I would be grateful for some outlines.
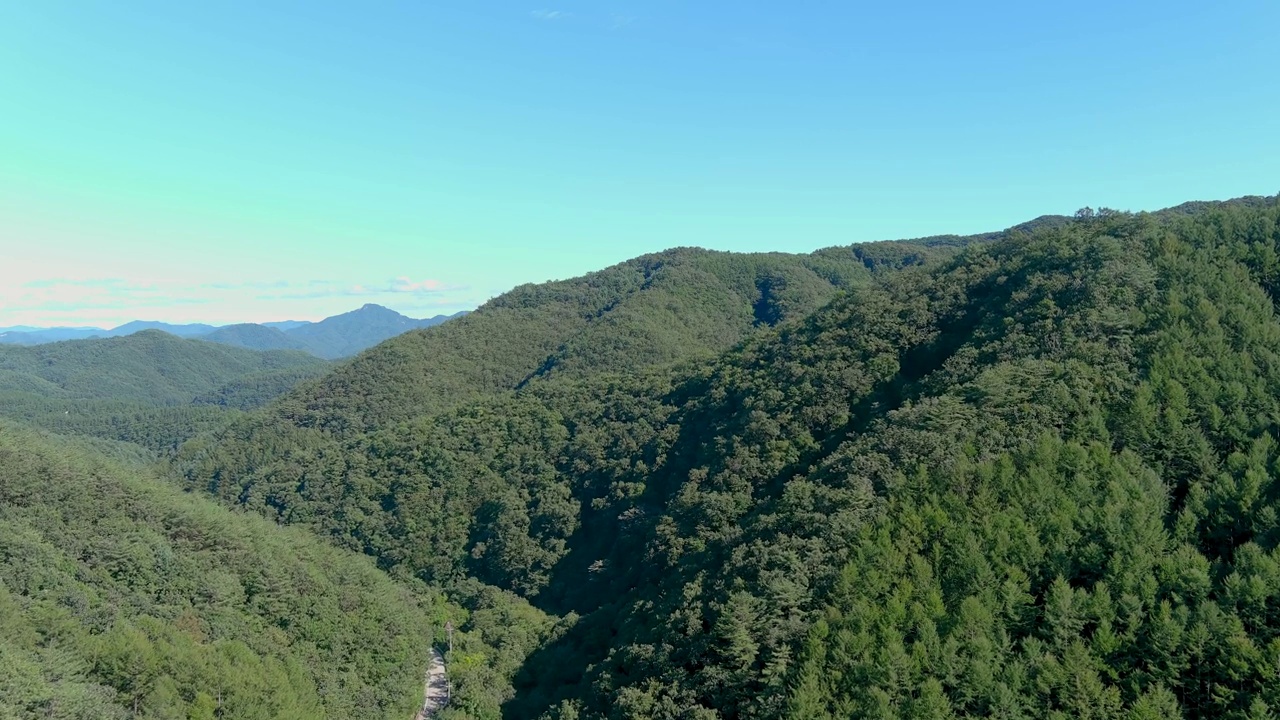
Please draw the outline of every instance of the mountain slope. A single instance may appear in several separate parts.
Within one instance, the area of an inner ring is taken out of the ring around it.
[[[547,597],[546,607],[562,607],[564,588],[554,579],[587,509],[561,475],[563,462],[592,463],[591,442],[639,449],[671,411],[660,399],[672,363],[699,362],[747,337],[797,322],[848,287],[870,283],[876,275],[938,262],[972,240],[946,237],[927,243],[890,243],[824,250],[805,257],[771,254],[745,256],[686,249],[645,257],[580,279],[517,289],[463,319],[388,341],[266,411],[244,419],[225,431],[186,444],[178,463],[191,486],[292,523],[305,524],[346,546],[376,555],[385,566],[458,588],[476,580],[535,597]]]
[[[259,351],[272,350],[293,350],[306,349],[305,343],[287,336],[283,330],[252,323],[244,323],[222,327],[210,333],[198,336],[201,340]]]
[[[379,305],[367,304],[356,310],[327,318],[319,322],[304,324],[282,330],[287,336],[318,357],[336,359],[350,356],[409,330],[437,325],[464,313],[421,320],[409,318]]]
[[[252,373],[238,377],[227,383],[195,397],[192,401],[192,405],[212,405],[241,410],[249,410],[261,407],[281,396],[305,381],[317,378],[325,373],[329,369],[328,365],[308,365],[298,366]]]
[[[1280,415],[1280,331],[1262,270],[1280,242],[1275,204],[1260,213],[1234,208],[1181,224],[1119,217],[995,247],[927,277],[893,278],[885,287],[837,301],[795,330],[747,347],[673,397],[678,431],[639,455],[660,463],[621,472],[622,502],[598,491],[578,498],[605,519],[581,534],[585,539],[626,517],[630,523],[581,559],[564,584],[581,621],[561,642],[532,657],[511,714],[520,718],[560,704],[589,716],[635,717],[669,707],[671,714],[712,717],[971,717],[1131,716],[1242,717],[1275,702],[1276,680],[1267,663],[1278,624],[1262,618],[1277,537],[1268,529],[1277,496],[1263,472],[1277,458],[1270,435]],[[596,468],[616,467],[619,458],[593,461]]]
[[[1280,628],[1276,606],[1276,428],[1280,426],[1280,329],[1272,298],[1280,298],[1280,207],[1273,198],[1150,215],[1087,214],[968,248],[949,260],[870,278],[816,310],[774,320],[754,311],[744,345],[704,362],[714,335],[672,368],[659,334],[639,345],[624,333],[672,330],[671,315],[645,314],[593,336],[595,320],[664,292],[642,262],[583,281],[523,289],[455,324],[388,343],[220,437],[190,442],[180,458],[188,483],[285,521],[303,524],[395,567],[440,580],[469,576],[516,591],[563,617],[563,631],[525,662],[508,717],[765,717],[936,716],[1252,717],[1280,701],[1274,660]],[[460,330],[490,319],[490,346]],[[603,285],[604,314],[577,313]],[[700,307],[687,290],[668,294]]]
[[[1009,717],[1265,717],[1280,698],[1280,685],[1270,664],[1276,652],[1276,547],[1275,429],[1280,418],[1280,328],[1274,306],[1280,213],[1272,202],[1198,211],[1201,217],[1163,229],[1110,220],[1099,229],[1112,246],[1113,280],[1100,279],[1085,257],[1071,263],[1054,304],[1039,303],[1044,330],[1027,327],[1029,338],[1057,341],[1081,360],[1039,377],[1009,373],[972,390],[952,384],[951,405],[975,418],[989,417],[992,400],[1005,404],[1006,428],[1030,420],[1034,435],[996,452],[968,430],[947,429],[950,462],[908,465],[887,489],[885,511],[850,537],[849,555],[804,646],[788,713],[797,718],[846,717],[886,711],[966,717],[997,711]],[[1109,301],[1080,307],[1074,296],[1080,283],[1105,291]],[[1072,318],[1099,323],[1094,337],[1064,327]]]
[[[1276,494],[1264,470],[1278,459],[1271,436],[1280,418],[1280,328],[1269,296],[1280,211],[1274,203],[1260,212],[1234,208],[1168,224],[1149,217],[1106,219],[975,253],[931,276],[900,277],[837,301],[798,327],[749,345],[665,397],[673,409],[652,416],[666,426],[638,450],[593,438],[561,468],[584,519],[557,571],[566,608],[582,616],[571,632],[528,661],[511,716],[534,716],[550,706],[596,718],[671,715],[718,717],[988,716],[997,710],[1015,717],[1084,716],[1241,717],[1273,704],[1279,687],[1268,663],[1280,622],[1262,619],[1274,577]]]
[[[171,454],[184,440],[225,425],[236,417],[228,408],[203,404],[199,406],[162,406],[134,400],[67,398],[32,392],[0,392],[0,417],[18,421],[25,425],[68,436],[90,437],[129,443],[161,455]]]
[[[926,245],[899,243],[822,251],[809,256],[741,255],[686,249],[645,257],[575,280],[518,288],[465,317],[431,330],[408,333],[378,346],[254,416],[184,446],[180,466],[192,485],[289,521],[309,523],[348,546],[369,552],[435,581],[451,583],[473,570],[481,581],[532,594],[541,589],[577,523],[574,499],[537,496],[557,471],[551,458],[566,437],[558,409],[542,410],[537,402],[513,403],[511,392],[623,372],[642,385],[648,369],[705,359],[748,336],[801,318],[850,285],[869,282],[874,274],[949,253]],[[497,544],[477,537],[507,523],[527,524],[539,539],[512,536]],[[415,502],[422,474],[440,473],[430,508]],[[501,505],[480,506],[504,493],[503,486],[527,484]],[[495,457],[472,458],[480,445],[498,449]],[[403,435],[394,432],[397,421],[415,420]],[[408,467],[390,455],[418,457]],[[350,527],[347,518],[361,516],[360,528]]]
[[[946,238],[936,243],[881,243],[824,250],[808,255],[763,254],[745,255],[684,248],[642,257],[574,280],[522,286],[492,300],[474,312],[433,330],[406,333],[365,353],[324,379],[323,387],[280,408],[301,425],[362,428],[424,414],[475,396],[514,389],[533,379],[552,375],[581,376],[601,370],[623,371],[705,357],[728,348],[762,327],[805,315],[846,287],[869,281],[874,273],[925,263],[929,257],[941,257],[973,239]]]

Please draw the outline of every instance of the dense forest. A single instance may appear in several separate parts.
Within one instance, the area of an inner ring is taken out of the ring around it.
[[[497,717],[518,659],[546,640],[556,628],[544,615],[509,593],[474,585],[455,593],[468,607],[447,601],[439,590],[407,577],[390,578],[365,557],[335,548],[301,530],[281,527],[182,491],[149,468],[150,454],[132,444],[49,435],[0,420],[0,718],[288,719],[409,718],[422,702],[422,679],[432,645],[445,645],[447,621],[457,627],[450,667],[452,702],[444,718]]]
[[[447,665],[458,694],[441,718],[595,718],[1270,718],[1280,711],[1280,454],[1280,200],[1246,198],[1137,214],[1088,209],[991,234],[854,245],[802,255],[721,253],[684,248],[642,257],[581,278],[518,288],[447,324],[405,333],[332,368],[267,363],[137,396],[127,383],[73,397],[72,374],[9,361],[3,414],[79,439],[0,425],[0,619],[3,623],[0,717],[409,717],[420,697],[425,655],[449,618],[460,630]],[[128,401],[191,417],[183,423],[139,416],[132,433],[88,427]],[[161,469],[143,467],[155,451],[178,447]],[[82,428],[61,404],[87,404]]]
[[[204,500],[181,493],[124,459],[106,459],[98,452],[3,424],[0,432],[0,717],[83,718],[407,718],[419,701],[419,675],[440,617],[449,612],[437,593],[397,585],[361,559],[324,547],[302,533],[286,532],[251,517],[232,514]]]
[[[575,281],[518,289],[450,326],[393,340],[222,431],[186,444],[176,462],[188,486],[371,554],[383,568],[449,588],[475,580],[516,593],[559,619],[552,639],[522,661],[506,717],[1148,717],[1261,717],[1280,697],[1273,437],[1280,419],[1280,330],[1272,299],[1280,285],[1280,211],[1274,199],[1253,198],[1147,214],[1094,211],[968,242],[855,246],[792,259],[673,250]]]

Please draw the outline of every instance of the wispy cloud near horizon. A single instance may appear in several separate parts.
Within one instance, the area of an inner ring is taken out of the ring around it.
[[[278,299],[307,299],[337,297],[396,296],[441,296],[447,293],[467,292],[470,288],[464,285],[449,284],[437,279],[412,280],[407,276],[399,276],[382,282],[347,283],[331,280],[313,280],[302,283],[273,284],[268,288],[257,288],[262,290],[256,297],[263,300]]]
[[[176,280],[144,282],[113,278],[44,278],[0,285],[0,326],[114,326],[133,320],[157,320],[176,323],[201,322],[216,324],[286,320],[317,320],[370,303],[382,304],[405,314],[423,313],[442,314],[476,307],[484,298],[475,297],[468,286],[431,278],[415,279],[407,275],[355,283],[332,280],[263,280],[192,283]]]

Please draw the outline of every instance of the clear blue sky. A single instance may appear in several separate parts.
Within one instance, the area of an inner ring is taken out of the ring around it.
[[[519,283],[567,277],[670,246],[800,251],[867,240],[996,229],[1046,213],[1068,213],[1085,204],[1136,210],[1280,190],[1279,4],[1272,0],[1230,2],[918,3],[550,0],[219,2],[0,1],[0,324],[109,324],[134,318],[218,322],[320,317],[374,301],[417,316],[471,307]]]

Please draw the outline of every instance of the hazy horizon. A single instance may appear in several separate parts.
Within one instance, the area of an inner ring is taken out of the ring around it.
[[[439,312],[421,317],[399,311],[394,308],[376,303],[365,303],[336,313],[309,317],[272,318],[254,319],[234,319],[227,321],[206,321],[166,320],[149,317],[133,317],[121,322],[98,324],[60,325],[35,325],[27,323],[0,324],[0,332],[18,331],[22,328],[30,328],[38,330],[71,329],[100,329],[108,332],[133,322],[150,323],[160,323],[170,325],[208,325],[216,327],[224,327],[242,324],[269,324],[291,322],[315,323],[337,315],[345,314],[361,309],[367,305],[379,305],[383,308],[397,312],[411,319],[422,320],[455,315],[459,312],[469,312],[475,308],[446,312]]]

